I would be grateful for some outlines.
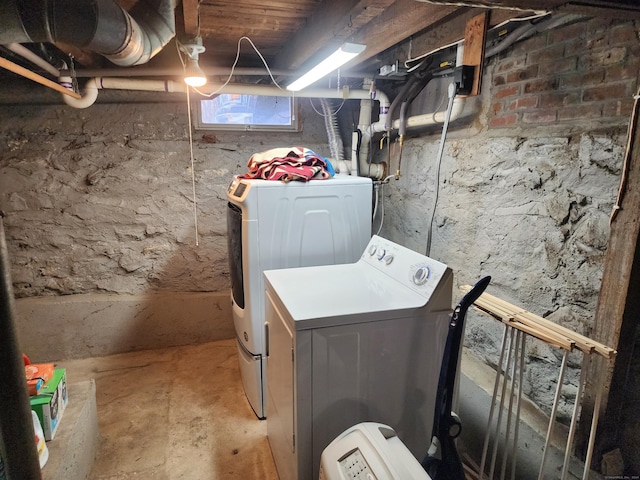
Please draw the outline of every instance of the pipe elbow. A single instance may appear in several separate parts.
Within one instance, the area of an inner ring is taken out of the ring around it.
[[[79,109],[87,108],[93,105],[97,99],[99,87],[99,82],[97,78],[92,78],[87,81],[84,88],[84,92],[81,98],[79,100],[68,95],[62,95],[64,102],[70,106]],[[72,90],[71,77],[60,77],[59,83],[66,88]]]

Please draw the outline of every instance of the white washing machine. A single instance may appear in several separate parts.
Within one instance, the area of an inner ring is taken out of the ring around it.
[[[357,263],[265,271],[267,332],[268,338],[267,432],[280,480],[317,480],[322,451],[343,431],[360,422],[379,422],[390,426],[418,460],[424,458],[430,443],[440,367],[446,341],[451,310],[453,274],[446,265],[374,235]]]
[[[368,178],[345,175],[337,175],[327,180],[312,180],[306,183],[294,181],[286,182],[234,178],[228,189],[228,241],[233,319],[236,332],[243,387],[250,404],[259,418],[265,418],[266,366],[264,326],[264,289],[263,270],[356,262],[369,241],[371,235],[372,181]]]

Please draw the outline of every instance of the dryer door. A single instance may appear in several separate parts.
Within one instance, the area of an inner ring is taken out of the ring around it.
[[[227,218],[228,236],[227,234],[230,277],[233,301],[243,310],[245,307],[245,299],[243,281],[242,244],[242,212],[240,208],[232,203],[228,202]]]

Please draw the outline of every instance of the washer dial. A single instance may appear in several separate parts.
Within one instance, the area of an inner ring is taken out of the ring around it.
[[[430,277],[431,273],[429,267],[426,265],[421,265],[417,267],[412,276],[412,280],[414,284],[419,286],[423,285],[427,282]]]

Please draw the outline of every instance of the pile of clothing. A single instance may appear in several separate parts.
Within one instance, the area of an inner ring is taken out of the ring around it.
[[[254,179],[277,180],[288,182],[295,180],[305,182],[312,179],[326,179],[335,175],[335,171],[329,160],[304,147],[291,147],[287,148],[276,148],[252,155],[248,163],[249,172],[238,176],[241,178]]]

